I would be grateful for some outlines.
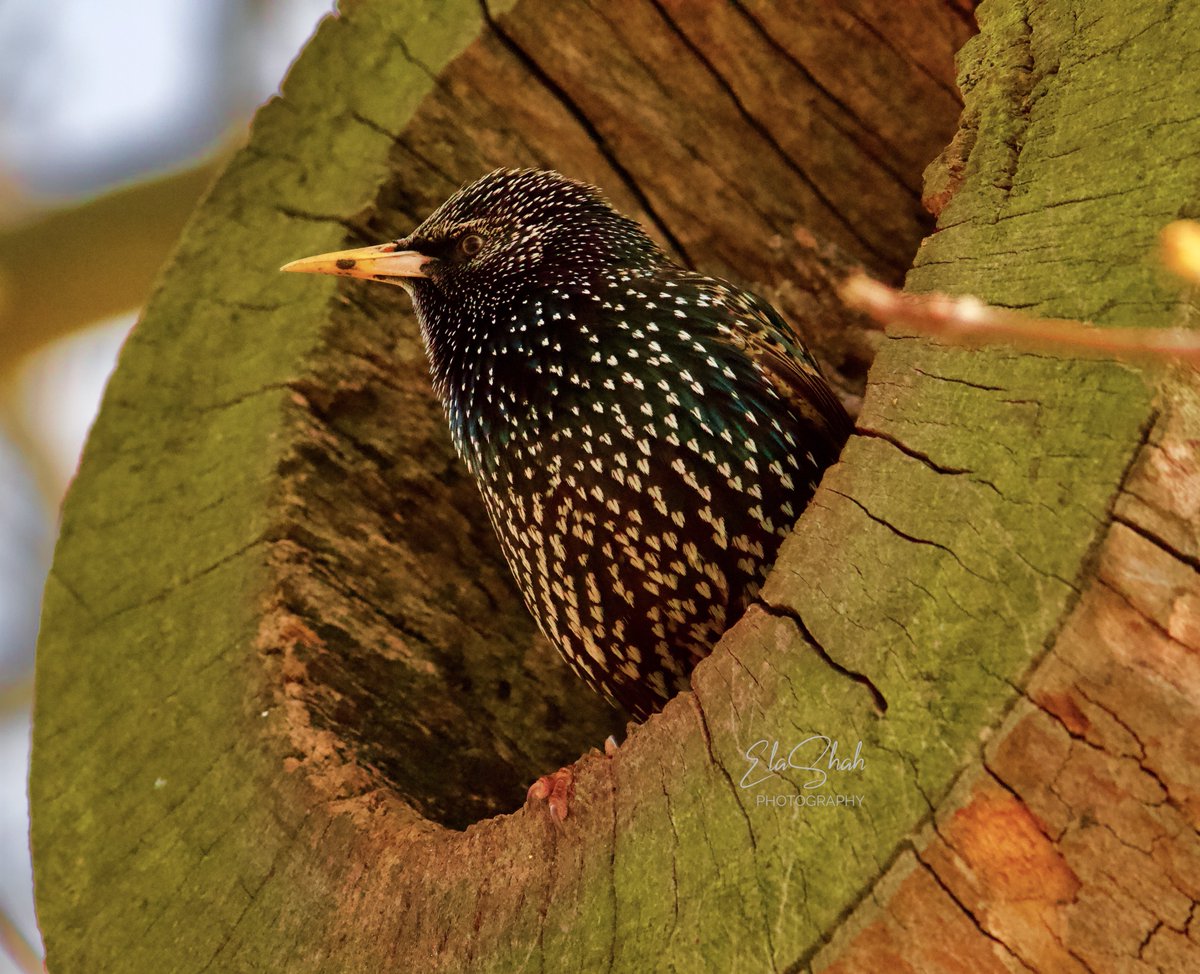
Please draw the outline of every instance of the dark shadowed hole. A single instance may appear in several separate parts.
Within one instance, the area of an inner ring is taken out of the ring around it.
[[[333,736],[339,758],[364,770],[371,789],[385,787],[431,820],[455,829],[520,806],[532,781],[572,761],[613,733],[621,738],[626,718],[589,690],[537,632],[503,560],[473,481],[453,455],[441,408],[431,390],[423,348],[407,296],[398,288],[348,282],[332,317],[328,343],[296,386],[298,396],[292,453],[282,472],[291,503],[283,532],[293,569],[285,574],[281,598],[315,635],[312,644],[295,649],[305,666],[304,698],[311,726]]]
[[[315,635],[296,650],[306,674],[301,688],[309,722],[332,737],[338,759],[364,771],[370,789],[386,788],[432,821],[457,829],[520,806],[529,783],[622,731],[625,718],[587,689],[536,631],[505,566],[473,482],[454,456],[407,297],[399,288],[345,281],[332,314],[327,340],[298,384],[291,456],[283,471],[288,502],[284,527],[288,563],[281,571],[281,600]],[[565,148],[563,129],[524,124],[511,131],[498,122],[496,108],[444,77],[393,149],[393,175],[345,245],[375,243],[405,235],[460,184],[501,165],[547,165],[599,183],[618,204],[634,199],[592,147]],[[856,261],[793,227],[780,227],[749,250],[757,264],[731,267],[721,261],[720,235],[687,244],[694,265],[760,291],[796,324],[854,414],[880,337],[873,327],[842,309],[835,287]],[[493,44],[475,57],[496,96],[493,75],[506,56]],[[895,206],[913,209],[912,190],[897,195]]]

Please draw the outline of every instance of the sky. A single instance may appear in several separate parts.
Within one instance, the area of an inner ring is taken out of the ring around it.
[[[0,232],[23,214],[73,202],[204,157],[233,127],[244,125],[254,107],[275,91],[289,64],[333,0],[5,0],[0,5]],[[0,700],[22,699],[19,689],[30,680],[39,600],[52,549],[57,502],[70,479],[120,345],[136,318],[135,312],[98,323],[37,353],[19,378],[16,411],[44,461],[39,467],[0,427]],[[23,703],[0,709],[0,905],[28,939],[37,942],[29,861],[26,785],[29,745],[29,707]],[[0,951],[0,974],[16,974],[18,968]]]

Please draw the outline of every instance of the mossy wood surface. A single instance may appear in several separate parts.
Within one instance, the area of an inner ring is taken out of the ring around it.
[[[285,259],[402,233],[461,181],[500,164],[549,164],[598,183],[690,263],[763,289],[809,332],[844,393],[855,396],[877,341],[836,307],[830,281],[852,262],[897,279],[926,233],[920,170],[945,148],[924,189],[941,228],[923,243],[908,283],[1105,323],[1166,323],[1187,310],[1151,255],[1157,228],[1198,205],[1200,8],[1156,3],[1027,4],[988,0],[958,66],[967,104],[960,128],[952,56],[972,32],[968,5],[927,2],[918,17],[887,4],[518,3],[487,11],[472,3],[359,1],[325,23],[191,223],[117,369],[65,510],[39,649],[32,797],[38,904],[51,971],[727,971],[870,970],[903,952],[901,909],[934,888],[951,906],[933,939],[963,945],[938,957],[946,970],[1039,968],[1040,956],[993,930],[979,871],[951,875],[984,840],[1054,816],[1026,810],[1011,750],[991,755],[1006,787],[982,783],[981,739],[1013,740],[1021,705],[1087,609],[1098,578],[1137,580],[1113,519],[1187,573],[1197,564],[1185,506],[1155,500],[1161,477],[1130,495],[1120,485],[1188,439],[1193,408],[1177,383],[1158,427],[1152,381],[1126,367],[997,349],[964,351],[901,336],[881,343],[855,436],[786,546],[762,600],[697,671],[694,689],[630,735],[614,758],[583,755],[570,818],[556,827],[541,806],[518,809],[524,784],[598,743],[619,721],[571,679],[528,621],[496,551],[472,485],[453,460],[402,293],[275,273]],[[747,787],[745,750],[761,740],[790,744],[824,734],[864,762],[810,789],[800,769]],[[1137,766],[1169,782],[1179,742],[1157,737]],[[1194,834],[1197,808],[1184,782],[1161,804]],[[861,797],[861,805],[768,803],[796,795]],[[1161,942],[1192,915],[1174,902],[1162,906]]]

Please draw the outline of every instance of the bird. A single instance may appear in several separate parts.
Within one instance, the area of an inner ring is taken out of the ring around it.
[[[407,236],[389,242],[295,260],[282,270],[347,276],[403,286],[410,295],[455,449],[478,485],[491,524],[528,609],[545,635],[585,682],[640,722],[689,685],[692,670],[757,597],[776,553],[852,431],[850,418],[799,335],[770,303],[750,291],[685,267],[660,247],[637,222],[619,213],[596,187],[547,169],[497,169],[456,191]]]

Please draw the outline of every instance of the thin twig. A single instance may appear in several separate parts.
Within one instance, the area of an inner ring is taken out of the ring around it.
[[[939,338],[958,344],[998,343],[1058,349],[1074,353],[1089,351],[1117,359],[1173,359],[1200,368],[1200,332],[1174,328],[1151,329],[1116,327],[1099,327],[1078,321],[1040,318],[988,305],[972,296],[956,297],[938,293],[916,294],[898,291],[859,273],[848,278],[839,289],[845,304],[869,314],[884,325],[899,325],[917,333]],[[1200,222],[1178,221],[1167,226],[1161,235],[1163,263],[1172,271],[1192,284],[1200,284]]]
[[[1092,351],[1116,359],[1172,358],[1200,368],[1200,332],[1174,328],[1154,329],[1111,327],[1100,328],[1076,321],[1039,318],[986,304],[974,297],[956,297],[938,293],[916,294],[897,291],[860,273],[846,279],[839,292],[847,305],[867,313],[885,325],[898,325],[920,334],[944,339],[956,344],[976,344],[997,343],[1066,350],[1071,352]]]

